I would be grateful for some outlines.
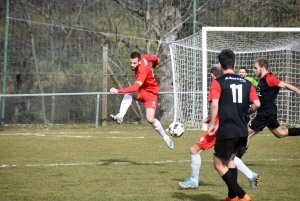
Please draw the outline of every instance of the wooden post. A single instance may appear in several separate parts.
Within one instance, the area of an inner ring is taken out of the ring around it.
[[[107,92],[107,76],[108,62],[107,55],[108,49],[107,47],[103,47],[103,69],[102,86],[102,90],[103,92]],[[106,126],[107,124],[107,95],[102,95],[102,126]]]
[[[286,52],[286,69],[285,74],[286,72],[286,77],[284,82],[291,84],[292,84],[291,81],[293,81],[293,80],[290,75],[292,68],[291,70],[292,62],[292,53],[291,49],[287,49]],[[283,111],[286,111],[286,113],[287,114],[283,115],[283,119],[284,118],[286,122],[285,122],[286,124],[291,123],[290,121],[291,117],[289,116],[291,108],[290,109],[291,101],[290,97],[291,91],[288,91],[286,96],[283,97],[283,103],[286,103],[284,104],[283,105]]]

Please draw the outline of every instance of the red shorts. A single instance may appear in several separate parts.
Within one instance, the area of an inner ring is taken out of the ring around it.
[[[215,145],[216,141],[216,135],[217,131],[216,130],[215,134],[210,136],[208,133],[209,132],[204,133],[201,137],[196,143],[197,146],[202,149],[207,150],[211,148]],[[219,116],[217,116],[215,120],[215,123],[213,124],[218,124],[219,122]]]
[[[197,146],[202,149],[207,150],[211,148],[215,145],[216,141],[216,135],[211,135],[213,136],[208,135],[208,132],[206,132],[206,133],[201,136],[201,137],[196,143]]]
[[[144,107],[145,109],[149,108],[153,108],[155,111],[157,107],[158,95],[159,94],[155,94],[151,92],[144,90],[139,90],[139,98],[136,100],[139,101],[144,102]]]

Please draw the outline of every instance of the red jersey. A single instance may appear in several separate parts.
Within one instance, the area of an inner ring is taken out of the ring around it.
[[[132,86],[124,89],[120,89],[119,88],[118,93],[130,93],[139,90],[145,90],[151,92],[155,94],[158,94],[159,90],[160,89],[155,77],[154,76],[153,69],[151,69],[157,66],[158,62],[158,57],[150,55],[141,55],[141,63],[139,66],[134,72],[136,79],[135,84]],[[152,68],[150,67],[150,62],[152,62]]]
[[[156,67],[158,63],[158,59],[156,56],[146,55],[141,55],[141,64],[134,73],[135,73],[136,81],[137,82],[141,82],[142,84],[140,88],[141,89],[145,89],[143,90],[149,91],[155,94],[158,94],[159,90],[159,86],[154,75],[153,70],[151,67],[149,62],[152,62],[152,67],[154,68]]]
[[[211,102],[212,100],[212,98],[211,91],[208,95],[208,102]],[[217,115],[215,120],[214,125],[217,125],[219,122],[219,116]],[[213,136],[215,136],[214,134]]]

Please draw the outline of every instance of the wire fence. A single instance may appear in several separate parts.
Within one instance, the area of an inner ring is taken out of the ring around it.
[[[6,103],[5,114],[5,124],[50,124],[51,117],[53,118],[51,124],[68,124],[72,123],[77,124],[95,124],[95,127],[101,126],[107,122],[111,121],[109,115],[112,114],[118,114],[123,95],[112,95],[107,92],[82,92],[80,93],[56,93],[34,94],[3,94],[1,97],[5,98]],[[141,121],[145,121],[145,111],[142,102],[133,101],[132,106],[128,111],[124,118],[124,123],[129,123]],[[164,98],[164,96],[173,96],[173,92],[159,92],[159,100]],[[160,119],[162,115],[159,101],[158,107],[156,113],[156,117]],[[173,115],[164,118],[161,120],[168,122],[173,122]],[[173,110],[173,102],[169,104],[170,110]]]

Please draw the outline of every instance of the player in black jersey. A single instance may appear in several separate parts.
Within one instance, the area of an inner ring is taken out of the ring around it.
[[[280,80],[269,70],[269,66],[267,58],[262,57],[254,60],[254,71],[256,76],[260,78],[256,91],[261,103],[261,107],[257,110],[257,114],[250,124],[248,128],[249,135],[249,139],[254,135],[262,130],[266,127],[278,138],[290,136],[296,136],[300,135],[300,128],[290,128],[284,129],[280,128],[280,125],[277,119],[277,107],[275,103],[276,98],[280,88],[285,88],[300,94],[300,90],[294,86],[286,83]]]
[[[237,169],[233,160],[236,154],[245,151],[248,137],[246,117],[255,112],[260,105],[260,103],[252,84],[234,73],[233,69],[235,64],[235,55],[231,50],[227,49],[222,51],[218,56],[224,75],[212,81],[210,92],[212,100],[211,103],[211,122],[208,131],[209,135],[213,135],[218,128],[216,139],[216,143],[214,149],[214,166],[228,187],[228,196],[221,200],[226,201],[251,201],[250,196],[241,188],[237,182]],[[214,124],[217,114],[219,117],[219,125]]]

